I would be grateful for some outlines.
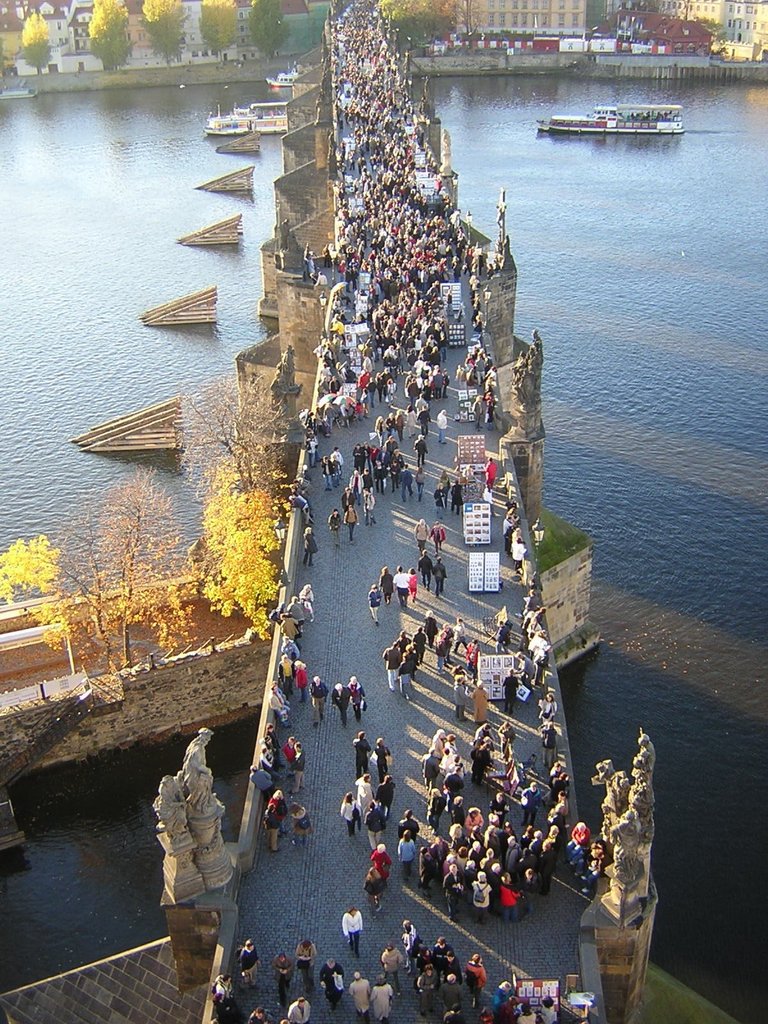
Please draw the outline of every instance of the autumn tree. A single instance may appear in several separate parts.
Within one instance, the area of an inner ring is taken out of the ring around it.
[[[49,638],[57,640],[64,636],[76,642],[90,641],[112,670],[132,665],[131,640],[137,626],[163,646],[172,646],[185,636],[189,613],[180,579],[187,566],[176,529],[170,500],[151,471],[138,470],[127,480],[108,490],[99,502],[85,508],[72,524],[72,532],[56,549],[45,536],[17,542],[0,556],[0,596],[11,599],[40,594],[51,599],[34,611],[40,623],[50,627]]]
[[[236,8],[234,0],[202,0],[200,23],[201,34],[208,48],[218,56],[235,41],[236,31]]]
[[[128,37],[128,11],[119,0],[94,0],[93,15],[89,25],[89,33],[92,51],[102,62],[105,70],[113,70],[126,64],[131,52],[131,44]]]
[[[415,39],[431,39],[446,33],[452,26],[455,18],[456,6],[453,0],[381,0],[380,9],[384,18],[390,20],[399,33],[401,40],[405,37]]]
[[[22,50],[25,61],[35,67],[38,75],[49,62],[51,54],[47,24],[41,15],[37,12],[32,12],[25,21],[22,33]]]
[[[712,50],[717,51],[728,39],[724,25],[714,18],[701,17],[697,17],[693,19],[708,31],[712,35],[711,46]]]
[[[180,58],[184,21],[186,16],[180,0],[144,0],[143,7],[144,22],[151,40],[154,53],[164,58],[168,65]]]
[[[266,607],[277,599],[279,588],[278,566],[272,554],[279,548],[274,526],[278,508],[272,495],[260,488],[244,491],[231,463],[223,463],[218,470],[204,511],[200,566],[201,586],[213,609],[228,617],[237,609],[247,617],[258,634],[263,637],[270,635]]]
[[[213,488],[221,463],[230,464],[241,490],[248,491],[259,488],[277,495],[282,479],[281,458],[284,448],[279,442],[281,422],[279,414],[272,403],[269,382],[261,375],[254,375],[240,386],[233,375],[214,381],[195,394],[185,397],[183,409],[183,461],[188,471],[206,494]]]
[[[273,57],[287,38],[288,30],[281,13],[280,0],[252,0],[249,21],[251,36],[255,45],[268,57]]]

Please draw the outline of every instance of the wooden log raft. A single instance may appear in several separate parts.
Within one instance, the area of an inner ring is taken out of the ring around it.
[[[106,422],[70,440],[86,451],[104,452],[162,450],[173,450],[181,448],[181,399],[177,397]]]
[[[216,147],[216,152],[221,154],[255,152],[260,151],[260,133],[256,131],[237,137],[226,143],[220,145]]]
[[[187,324],[216,323],[216,318],[217,287],[213,286],[198,292],[192,293],[146,311],[141,314],[140,318],[144,324],[152,326],[163,326]]]
[[[238,244],[242,231],[242,214],[234,216],[210,225],[177,239],[180,244],[191,246]]]
[[[252,184],[255,165],[250,165],[197,186],[198,190],[229,193],[252,193]]]

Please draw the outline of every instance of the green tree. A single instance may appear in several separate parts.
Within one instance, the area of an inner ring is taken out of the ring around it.
[[[280,0],[252,0],[250,16],[250,32],[255,45],[268,57],[273,57],[285,41],[288,35],[288,28],[281,15]]]
[[[716,50],[720,48],[727,40],[727,34],[724,26],[714,18],[698,17],[694,20],[712,34],[711,49]]]
[[[144,20],[152,43],[153,52],[164,58],[169,66],[172,61],[179,59],[181,51],[185,13],[180,0],[144,0],[143,9]]]
[[[36,68],[38,75],[42,70],[49,62],[51,53],[47,25],[40,13],[34,12],[25,21],[22,33],[22,49],[25,60]]]
[[[236,9],[234,0],[202,0],[200,23],[201,34],[208,48],[218,56],[234,42],[236,33]]]
[[[125,65],[131,52],[131,45],[127,34],[128,12],[120,0],[94,0],[93,13],[89,28],[92,52],[101,60],[106,70],[112,70]]]

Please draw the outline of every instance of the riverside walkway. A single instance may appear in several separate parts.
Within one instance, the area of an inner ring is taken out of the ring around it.
[[[560,864],[549,896],[531,896],[532,914],[515,924],[492,915],[479,927],[468,903],[451,923],[442,891],[435,885],[430,899],[417,888],[417,877],[403,881],[397,861],[397,823],[409,807],[421,824],[420,841],[433,838],[426,818],[421,759],[438,727],[455,733],[466,766],[475,728],[473,721],[455,721],[452,680],[447,671],[437,673],[435,653],[428,649],[409,703],[388,687],[381,651],[404,629],[411,635],[431,609],[441,626],[463,616],[471,636],[485,640],[481,621],[504,606],[519,613],[523,589],[512,580],[511,563],[504,555],[501,528],[504,510],[503,495],[497,489],[490,550],[500,550],[504,588],[499,594],[469,594],[467,580],[467,550],[461,534],[461,517],[445,512],[446,540],[442,556],[448,572],[444,596],[437,598],[420,586],[416,603],[403,610],[396,601],[379,609],[380,627],[373,625],[366,596],[382,567],[414,566],[419,555],[412,529],[422,515],[430,526],[435,520],[432,493],[441,470],[453,471],[457,436],[470,432],[475,424],[453,422],[458,409],[457,390],[451,386],[446,402],[433,402],[432,415],[444,407],[450,416],[446,444],[439,446],[435,429],[429,430],[424,499],[401,501],[400,491],[377,495],[376,525],[365,527],[362,514],[351,545],[344,527],[337,548],[325,523],[333,508],[340,507],[341,488],[325,492],[319,466],[312,471],[312,507],[319,550],[311,568],[303,569],[295,590],[310,582],[315,596],[315,622],[306,624],[300,652],[311,676],[318,674],[330,686],[355,674],[365,689],[368,704],[359,727],[350,711],[348,728],[342,728],[337,711],[328,700],[324,720],[314,728],[310,703],[302,704],[294,694],[288,726],[281,729],[281,741],[291,734],[303,742],[307,761],[305,787],[297,799],[306,807],[315,827],[306,847],[294,846],[282,837],[278,853],[270,853],[262,835],[254,868],[243,880],[240,896],[241,939],[253,938],[262,962],[259,990],[245,997],[280,1015],[270,963],[281,950],[292,957],[299,940],[309,937],[319,949],[316,969],[330,956],[343,964],[347,985],[357,969],[373,983],[380,971],[379,956],[388,940],[400,947],[401,921],[411,919],[426,944],[443,934],[464,966],[471,953],[481,952],[488,972],[486,1005],[496,985],[514,972],[538,978],[560,978],[578,970],[577,935],[579,917],[587,905],[566,866]],[[365,827],[351,839],[338,812],[342,796],[355,786],[355,760],[352,742],[358,728],[364,728],[372,746],[380,735],[393,752],[391,771],[397,787],[385,841],[394,863],[380,914],[370,912],[363,884],[371,852]],[[370,417],[321,440],[321,456],[338,445],[344,457],[343,487],[351,471],[353,445],[366,441],[375,416],[388,410],[376,403]],[[513,723],[518,757],[540,752],[536,691],[527,704],[516,703]],[[359,961],[353,957],[341,932],[341,916],[352,904],[362,909],[364,924]],[[395,1021],[417,1016],[416,994],[408,982],[394,1008]],[[474,787],[467,773],[463,804],[480,808],[487,820],[489,794],[485,787]],[[312,999],[312,1021],[330,1018],[326,1001],[319,988]],[[505,717],[496,705],[488,705],[494,736]],[[352,1020],[353,1004],[347,995],[334,1016]],[[448,364],[452,377],[466,350],[449,350]],[[519,836],[522,816],[520,805],[514,801],[509,816]],[[558,749],[569,768],[571,758],[561,742]],[[450,819],[444,813],[440,829],[446,837]],[[293,981],[291,1001],[300,993],[300,982]],[[402,449],[407,453],[412,443],[406,431]],[[488,433],[487,445],[494,445],[499,435]],[[562,739],[562,701],[557,726]],[[541,809],[536,826],[545,828]],[[486,642],[482,653],[493,652]]]

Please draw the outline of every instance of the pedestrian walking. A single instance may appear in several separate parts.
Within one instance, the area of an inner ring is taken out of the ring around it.
[[[389,766],[392,755],[390,750],[387,746],[382,736],[377,739],[371,755],[371,760],[375,760],[380,785],[384,780],[389,773]]]
[[[365,526],[370,526],[375,525],[377,521],[375,515],[376,497],[371,489],[366,488],[363,493],[363,505]]]
[[[373,911],[378,913],[381,909],[381,900],[386,884],[380,872],[372,865],[367,871],[363,887],[369,898]]]
[[[317,727],[324,717],[324,709],[328,691],[327,686],[318,675],[313,677],[310,689],[313,712],[313,726]]]
[[[444,591],[445,581],[447,577],[447,572],[443,563],[442,558],[438,556],[433,565],[433,570],[432,574],[435,582],[435,597],[441,597]]]
[[[317,956],[317,949],[314,943],[308,939],[302,939],[298,944],[295,951],[295,965],[301,979],[304,993],[306,994],[312,991],[314,987],[314,980],[313,973],[315,960]]]
[[[259,958],[252,939],[246,939],[238,954],[237,958],[243,982],[246,986],[250,987],[254,986],[259,963]]]
[[[353,746],[355,753],[355,777],[359,778],[368,772],[369,759],[372,749],[364,731],[359,731],[353,741]]]
[[[398,566],[393,578],[394,589],[397,593],[399,604],[402,609],[406,609],[409,595],[409,574],[404,571],[402,566]]]
[[[376,802],[382,810],[384,816],[385,824],[389,819],[396,786],[391,775],[387,774],[379,785],[376,790],[375,797]]]
[[[339,547],[339,534],[341,523],[341,516],[338,509],[334,508],[329,516],[327,521],[333,540],[334,546]]]
[[[521,793],[521,805],[523,808],[523,817],[522,824],[524,828],[527,825],[535,826],[535,820],[537,812],[542,802],[542,797],[538,787],[538,783],[534,781]]]
[[[319,971],[319,981],[332,1011],[336,1009],[341,999],[345,989],[343,967],[330,957]]]
[[[385,605],[390,605],[394,591],[393,575],[387,566],[384,566],[381,571],[379,581],[379,587],[382,593]]]
[[[388,942],[385,947],[380,956],[380,961],[383,968],[386,981],[391,985],[396,993],[401,994],[401,988],[399,978],[399,971],[404,965],[404,958],[402,953],[395,946],[393,942]]]
[[[291,840],[292,845],[297,846],[306,846],[307,838],[313,830],[310,818],[305,808],[299,804],[292,804],[290,810],[290,814],[293,825],[293,837]]]
[[[318,547],[312,526],[307,526],[304,531],[303,540],[304,550],[303,565],[307,567],[311,567],[313,563],[313,556],[318,552]]]
[[[410,599],[412,603],[416,603],[418,588],[418,575],[414,566],[408,570],[408,590]]]
[[[366,702],[365,691],[354,674],[349,680],[348,687],[350,694],[351,704],[355,719],[359,723],[361,719],[362,712],[366,709]]]
[[[389,1018],[394,997],[394,993],[392,987],[387,981],[385,975],[378,975],[376,983],[371,990],[371,1008],[375,1021],[379,1024],[389,1024]]]
[[[363,921],[362,914],[358,908],[352,906],[342,915],[342,931],[349,945],[355,956],[359,957],[359,944],[360,936],[363,930]]]
[[[422,584],[429,592],[431,589],[431,583],[433,568],[433,562],[426,550],[423,550],[417,564],[421,577]]]
[[[390,691],[395,691],[397,686],[398,676],[398,671],[403,659],[402,651],[399,645],[393,643],[383,651],[382,656],[386,668],[388,683]]]
[[[294,782],[290,793],[295,794],[304,788],[304,776],[306,768],[306,756],[302,744],[296,740],[294,748],[295,755],[293,762]]]
[[[436,555],[440,555],[446,538],[446,531],[443,525],[439,522],[435,522],[432,527],[429,534],[434,546]]]
[[[419,996],[419,1009],[421,1017],[425,1017],[433,1012],[434,1006],[434,996],[439,984],[439,977],[432,963],[427,963],[422,971],[419,975],[416,981],[416,986]]]
[[[359,803],[356,801],[352,792],[348,792],[342,800],[340,808],[340,815],[345,822],[350,837],[354,837],[356,828],[360,832],[362,825],[362,816]]]
[[[311,1015],[311,1006],[308,1000],[303,996],[299,996],[291,1005],[288,1009],[287,1018],[289,1024],[309,1024]]]
[[[342,727],[346,728],[347,724],[347,713],[351,698],[349,687],[344,684],[339,680],[334,686],[331,692],[331,704],[338,709]]]
[[[363,978],[360,972],[354,972],[353,980],[349,987],[348,991],[352,997],[358,1019],[362,1020],[364,1024],[370,1024],[370,1016],[369,1012],[370,1008],[371,987],[368,980]]]
[[[368,601],[369,609],[372,619],[376,626],[379,626],[378,610],[382,603],[382,592],[378,584],[373,583],[368,594]]]
[[[365,815],[365,822],[368,833],[369,841],[372,851],[376,852],[381,844],[381,840],[386,824],[384,814],[380,806],[372,799],[368,805],[368,809]]]
[[[294,969],[294,964],[292,959],[283,951],[278,954],[272,961],[272,965],[275,978],[278,988],[278,1001],[282,1007],[286,1007],[288,1003],[288,992]]]
[[[484,924],[487,916],[490,904],[491,887],[487,880],[487,874],[483,871],[478,872],[476,880],[472,884],[472,902],[476,915],[476,919],[479,924]]]
[[[350,543],[354,543],[354,530],[359,520],[358,514],[353,504],[349,504],[344,513],[343,520],[347,526],[349,533],[349,539]]]
[[[406,830],[403,835],[398,844],[398,858],[401,864],[403,879],[409,879],[412,875],[412,870],[416,857],[417,851],[416,844],[410,831]]]

